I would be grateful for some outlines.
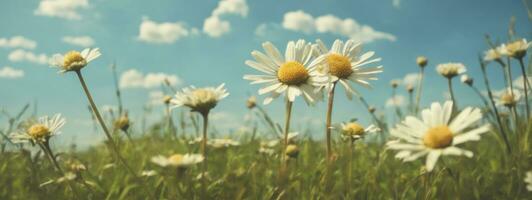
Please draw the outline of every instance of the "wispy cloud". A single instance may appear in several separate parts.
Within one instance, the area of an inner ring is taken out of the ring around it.
[[[401,0],[392,0],[392,3],[393,7],[397,9],[400,8],[401,4]]]
[[[385,106],[388,107],[396,107],[403,106],[405,103],[405,97],[401,95],[397,95],[395,96],[390,98],[386,100]]]
[[[23,70],[14,69],[14,68],[7,66],[6,66],[0,69],[0,78],[15,79],[19,78],[24,77],[25,73]]]
[[[119,85],[122,88],[146,88],[146,89],[158,87],[164,84],[166,79],[171,85],[178,85],[182,83],[182,81],[179,77],[175,75],[171,75],[163,73],[149,73],[145,74],[135,69],[131,69],[126,71],[121,75]]]
[[[245,17],[248,15],[249,9],[246,0],[223,0],[218,2],[218,6],[214,9],[212,13],[209,17],[205,19],[203,27],[203,32],[209,36],[216,38],[228,33],[231,29],[231,25],[229,21],[221,19],[221,16],[226,15],[235,15]]]
[[[21,49],[19,49],[12,51],[8,56],[8,60],[12,62],[28,62],[45,65],[48,64],[49,58],[46,54],[36,54],[30,51],[25,50]]]
[[[95,43],[94,39],[92,37],[88,36],[66,36],[62,38],[62,41],[69,44],[84,47],[90,47],[94,45]]]
[[[0,47],[11,48],[16,48],[35,49],[37,46],[37,42],[34,41],[30,39],[26,38],[22,36],[14,36],[10,38],[0,38]]]
[[[79,20],[83,17],[79,14],[79,10],[89,8],[89,0],[41,0],[38,7],[34,12],[35,15],[54,17],[62,18],[70,20]]]
[[[402,85],[403,83],[406,87],[408,85],[417,86],[417,83],[419,79],[420,78],[418,73],[410,73],[406,74],[402,81]]]
[[[144,17],[141,24],[139,28],[139,34],[138,39],[142,41],[150,43],[169,44],[173,43],[182,38],[198,33],[198,30],[195,28],[188,28],[185,23],[181,22],[162,22],[160,23],[153,21],[146,17]]]
[[[284,28],[289,30],[306,33],[306,34],[319,33],[327,33],[344,36],[359,42],[371,42],[377,40],[382,40],[395,41],[396,37],[389,33],[374,30],[371,26],[359,24],[355,19],[349,18],[342,19],[332,14],[315,17],[301,10],[285,13],[282,24]]]

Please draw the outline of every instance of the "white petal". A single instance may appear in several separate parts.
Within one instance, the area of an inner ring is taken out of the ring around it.
[[[439,156],[441,155],[441,151],[439,150],[432,150],[434,151],[430,151],[426,159],[426,167],[429,172],[433,170],[435,165],[438,160]]]

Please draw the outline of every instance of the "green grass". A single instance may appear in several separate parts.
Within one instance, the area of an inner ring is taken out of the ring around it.
[[[469,143],[462,146],[476,153],[473,158],[459,157],[443,157],[437,164],[436,169],[427,174],[424,169],[424,158],[407,164],[394,158],[394,152],[386,150],[383,145],[368,143],[356,142],[353,157],[352,169],[348,168],[346,152],[347,144],[337,139],[334,146],[337,158],[333,165],[331,176],[324,176],[326,168],[324,160],[325,147],[322,141],[302,139],[297,142],[301,150],[298,158],[289,160],[288,179],[283,184],[277,177],[280,161],[278,157],[259,153],[260,140],[243,139],[241,146],[216,149],[210,148],[208,160],[208,198],[213,199],[275,199],[281,195],[280,199],[529,199],[532,193],[527,191],[523,180],[525,172],[532,169],[532,155],[528,148],[524,149],[519,147],[524,145],[513,137],[514,151],[509,155],[495,132],[491,132],[484,135],[481,141]],[[132,168],[139,173],[143,170],[154,170],[158,172],[157,176],[134,178],[117,162],[114,167],[103,169],[106,164],[114,163],[113,156],[103,144],[81,151],[56,152],[63,168],[68,170],[69,160],[75,160],[84,164],[88,170],[80,173],[81,177],[71,182],[76,193],[72,193],[66,182],[50,184],[40,187],[41,183],[60,177],[48,160],[40,152],[30,157],[29,151],[16,148],[0,153],[0,199],[147,199],[150,193],[158,199],[199,199],[201,192],[201,181],[197,179],[202,165],[193,166],[185,170],[165,169],[154,164],[149,161],[152,156],[162,154],[198,152],[200,147],[196,144],[190,145],[182,139],[173,140],[156,128],[134,139],[133,144],[125,139],[119,141],[120,151]],[[348,170],[353,174],[350,180],[348,177]]]

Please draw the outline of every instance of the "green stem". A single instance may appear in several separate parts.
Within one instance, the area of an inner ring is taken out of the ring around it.
[[[203,118],[203,127],[201,148],[201,152],[204,158],[203,164],[202,177],[201,175],[202,181],[201,185],[202,191],[202,199],[206,199],[207,191],[207,183],[206,176],[208,168],[207,161],[207,138],[208,120],[208,116],[209,112],[208,111],[204,113],[201,113]]]
[[[114,141],[97,107],[87,86],[80,70],[77,70],[76,73],[89,102],[94,114],[96,117],[106,136],[111,150],[115,153],[117,158],[131,175],[133,175],[137,180],[141,180],[140,179],[134,171],[129,166],[125,160],[120,154],[118,148],[114,142]],[[151,197],[154,197],[151,191],[146,189],[146,190]]]
[[[421,95],[422,85],[423,80],[424,76],[424,67],[421,67],[420,69],[418,82],[417,86],[416,99],[415,109],[415,113],[419,112],[419,107]]]
[[[41,148],[45,153],[54,167],[59,174],[64,177],[65,175],[64,171],[63,170],[60,166],[52,152],[48,141],[44,141],[46,142],[38,142],[38,143]],[[74,187],[70,181],[71,180],[66,180],[68,185],[70,189],[73,194],[73,196],[77,198],[78,196],[78,194]]]
[[[334,97],[334,92],[336,84],[336,82],[334,82],[328,93],[328,100],[326,118],[326,147],[327,162],[330,163],[332,155],[331,138],[331,126],[332,116]]]
[[[284,138],[283,143],[284,147],[282,151],[282,162],[286,162],[284,161],[288,159],[285,159],[286,156],[284,152],[286,149],[288,145],[288,137],[290,125],[291,113],[293,104],[294,103],[289,100],[288,99],[286,103],[285,118],[285,123],[284,134],[283,132]]]
[[[511,146],[510,146],[508,138],[502,124],[499,113],[494,101],[492,92],[488,80],[486,71],[485,66],[481,60],[480,62],[481,66],[481,70],[482,72],[485,85],[488,92],[488,96],[492,106],[493,112],[494,110],[495,115],[498,125],[500,133],[502,136],[506,146],[508,153],[511,153]]]
[[[525,96],[526,112],[527,119],[530,119],[530,110],[528,98],[528,87],[529,85],[528,78],[523,61],[523,58],[520,58],[519,61],[522,73],[523,78],[524,94]]]
[[[452,78],[448,78],[448,84],[449,92],[451,97],[452,103],[453,101],[452,111],[452,115],[454,115],[454,113],[458,112],[457,107],[458,109],[457,103],[455,99],[455,97],[452,85]]]

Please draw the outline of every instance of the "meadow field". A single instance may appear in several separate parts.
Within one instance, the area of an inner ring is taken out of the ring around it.
[[[87,69],[100,67],[93,63],[105,57],[114,57],[101,48],[67,49],[50,57],[46,61],[58,78],[68,77],[69,84],[76,85],[87,104],[76,105],[79,109],[68,112],[85,113],[92,118],[85,120],[95,128],[90,133],[104,138],[102,142],[80,148],[75,144],[58,143],[70,119],[58,112],[41,113],[36,111],[39,104],[29,101],[25,106],[0,104],[0,199],[229,199],[532,199],[532,121],[530,105],[532,101],[532,59],[530,35],[519,35],[515,28],[529,29],[531,27],[515,27],[515,17],[505,27],[505,40],[494,40],[489,34],[479,37],[487,47],[468,53],[478,62],[468,65],[450,58],[448,62],[433,63],[431,58],[420,52],[418,57],[406,57],[410,64],[409,72],[414,75],[407,80],[396,79],[384,80],[380,78],[388,69],[378,51],[365,47],[366,43],[349,37],[323,41],[319,38],[292,39],[285,43],[261,41],[259,46],[242,53],[249,56],[243,62],[250,71],[240,75],[255,93],[237,101],[246,111],[246,120],[230,122],[246,128],[233,129],[227,134],[221,134],[212,120],[214,114],[233,93],[240,92],[223,83],[198,87],[181,85],[167,77],[157,85],[163,92],[157,99],[156,121],[134,121],[147,118],[147,113],[132,112],[140,108],[127,107],[127,90],[120,86],[117,66],[113,64],[109,73],[112,80],[93,78]],[[293,104],[312,110],[317,104],[326,108],[317,118],[319,127],[293,122],[305,117]],[[371,90],[375,84],[386,80],[388,98],[386,105],[370,100]],[[363,108],[363,115],[338,116],[334,113],[347,108],[341,101]],[[103,82],[115,91],[108,94],[96,93],[91,85],[97,81]],[[445,97],[438,101],[421,103],[440,88]],[[115,107],[105,108],[97,102],[104,96],[113,99]],[[426,78],[434,75],[447,84],[439,88],[440,83]],[[61,102],[70,99],[54,96],[42,96]],[[468,90],[467,95],[456,92],[457,88]],[[242,5],[242,0],[222,0]],[[406,99],[399,98],[399,93],[406,93]],[[282,105],[282,109],[272,109],[273,105]],[[239,8],[219,6],[230,10]]]

